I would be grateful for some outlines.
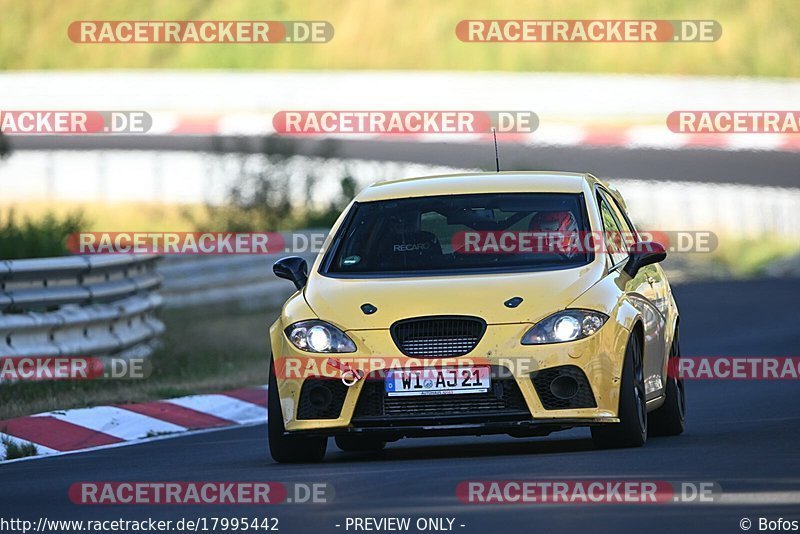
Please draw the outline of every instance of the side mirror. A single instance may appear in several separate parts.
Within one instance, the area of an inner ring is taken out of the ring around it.
[[[306,260],[297,256],[283,257],[273,264],[273,271],[276,276],[280,278],[292,281],[297,289],[300,290],[306,285],[308,277],[308,268]]]
[[[635,243],[631,248],[629,259],[623,269],[630,277],[635,277],[640,268],[645,266],[663,261],[667,256],[665,248],[660,243],[652,241],[643,241]]]

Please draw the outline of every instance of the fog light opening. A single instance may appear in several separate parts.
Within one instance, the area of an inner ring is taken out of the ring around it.
[[[550,384],[550,392],[556,397],[562,400],[568,400],[573,398],[577,394],[579,386],[578,382],[572,376],[561,375],[552,380]]]
[[[309,402],[315,409],[322,410],[327,408],[331,405],[333,398],[331,391],[326,387],[319,385],[317,385],[312,387],[308,393]]]

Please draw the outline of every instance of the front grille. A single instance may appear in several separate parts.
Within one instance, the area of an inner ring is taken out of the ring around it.
[[[302,385],[298,407],[297,420],[320,419],[337,419],[340,415],[341,411],[348,389],[340,380],[326,379],[306,379]]]
[[[566,365],[547,369],[532,373],[531,377],[536,391],[544,408],[548,410],[560,409],[593,408],[597,406],[591,387],[585,374],[578,366]],[[575,395],[568,399],[558,397],[551,391],[551,382],[562,375],[576,380],[577,390]]]
[[[440,358],[460,356],[467,354],[473,350],[484,334],[486,327],[485,321],[475,317],[456,316],[436,316],[402,320],[393,324],[391,328],[392,337],[399,350],[407,356],[423,358]]]
[[[384,381],[380,379],[368,378],[365,383],[360,394],[354,414],[354,420],[374,418],[411,419],[418,417],[463,417],[487,415],[502,415],[515,416],[519,419],[530,419],[530,413],[521,392],[514,378],[493,378],[490,391],[483,393],[411,396],[387,396],[385,392]]]

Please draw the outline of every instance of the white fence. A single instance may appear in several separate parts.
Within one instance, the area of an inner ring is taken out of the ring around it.
[[[611,180],[612,185],[617,187],[625,199],[633,220],[639,227],[656,230],[710,231],[729,237],[753,238],[771,236],[797,240],[800,244],[800,188],[787,188],[726,184],[624,180]]]
[[[172,153],[108,151],[21,152],[12,156],[0,169],[0,188],[4,189],[3,201],[22,203],[32,199],[42,199],[93,202],[142,201],[168,204],[220,202],[234,182],[243,160],[254,166],[263,165],[264,156],[255,155],[243,157],[187,152]],[[660,230],[700,230],[747,237],[770,235],[792,238],[800,238],[800,189],[737,184],[617,179],[610,180],[622,192],[637,224]],[[351,174],[362,187],[376,181],[404,177],[475,170],[407,163],[313,158],[294,156],[287,163],[293,201],[298,205],[322,207],[339,194],[339,180],[346,174]],[[311,174],[318,179],[310,197],[305,187],[306,179]]]

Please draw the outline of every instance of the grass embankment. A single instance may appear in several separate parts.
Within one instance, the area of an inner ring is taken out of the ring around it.
[[[35,444],[28,442],[19,443],[9,438],[4,438],[0,442],[0,444],[4,449],[3,459],[9,460],[38,455],[38,450]],[[0,429],[0,430],[5,431],[5,429]]]
[[[0,420],[47,411],[111,404],[141,402],[194,394],[219,392],[242,387],[266,384],[268,365],[268,328],[279,312],[272,310],[247,313],[229,313],[217,307],[211,311],[206,309],[189,312],[163,312],[162,317],[167,327],[163,347],[152,356],[153,372],[147,379],[35,382],[23,382],[0,385]]]
[[[124,231],[159,232],[170,231],[195,231],[192,218],[201,218],[206,212],[205,206],[198,204],[164,204],[144,202],[115,202],[111,203],[89,202],[29,200],[12,202],[4,202],[0,199],[0,221],[4,220],[12,209],[18,218],[41,222],[47,215],[62,221],[73,214],[80,213],[82,222],[78,231],[95,232]]]
[[[704,261],[709,263],[713,266],[726,269],[733,278],[749,278],[761,276],[768,265],[775,261],[800,254],[800,241],[786,238],[744,239],[728,238],[721,236],[719,249],[710,254],[708,258],[695,258],[695,261]]]
[[[645,0],[565,0],[558,2],[543,0],[512,0],[480,3],[461,0],[358,0],[286,2],[279,0],[115,0],[31,1],[0,0],[0,67],[6,70],[130,68],[190,69],[385,70],[429,70],[574,72],[797,77],[800,73],[800,35],[795,25],[800,16],[800,4],[794,0],[711,0],[701,3],[689,0],[653,1]],[[67,26],[75,20],[327,20],[335,27],[333,41],[319,45],[257,44],[220,45],[74,44],[67,37]],[[715,19],[722,25],[722,38],[714,43],[488,43],[463,43],[455,37],[455,25],[465,19]]]
[[[663,265],[673,283],[708,280],[748,279],[764,277],[769,266],[775,262],[800,255],[800,241],[774,236],[767,236],[760,239],[748,239],[723,234],[718,236],[719,242],[717,248],[710,252],[670,252]]]

